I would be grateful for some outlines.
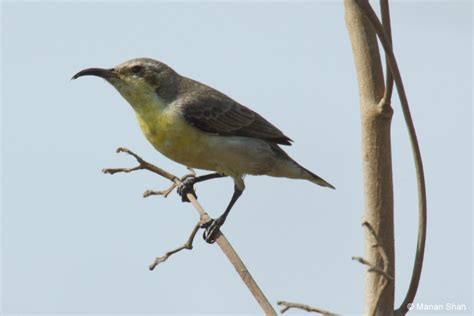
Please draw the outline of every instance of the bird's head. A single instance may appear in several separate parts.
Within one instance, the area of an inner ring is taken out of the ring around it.
[[[142,106],[145,103],[154,102],[155,99],[165,103],[171,102],[177,95],[180,77],[174,70],[165,64],[155,60],[147,58],[140,58],[127,61],[110,69],[96,68],[90,68],[82,70],[73,76],[72,79],[76,79],[82,76],[95,76],[103,78],[115,87],[120,93],[134,108]]]

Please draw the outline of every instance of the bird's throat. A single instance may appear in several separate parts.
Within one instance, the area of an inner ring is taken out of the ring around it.
[[[139,86],[132,86],[124,85],[122,86],[115,86],[119,92],[128,102],[139,116],[143,117],[145,120],[150,115],[157,115],[161,114],[168,105],[166,101],[158,96],[155,91],[150,89]]]

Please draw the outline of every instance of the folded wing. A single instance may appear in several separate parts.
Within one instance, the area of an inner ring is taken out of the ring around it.
[[[277,128],[257,113],[233,100],[225,95],[215,91],[206,91],[206,93],[195,94],[191,96],[183,98],[180,108],[185,119],[189,124],[203,131],[214,134],[225,136],[241,136],[257,138],[284,145],[291,145],[291,139],[285,135]]]

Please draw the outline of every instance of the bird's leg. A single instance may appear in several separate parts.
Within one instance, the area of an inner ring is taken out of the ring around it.
[[[201,226],[206,229],[203,234],[203,237],[205,241],[211,244],[215,242],[215,240],[220,232],[220,228],[224,223],[233,206],[238,199],[241,195],[243,191],[236,186],[234,186],[234,192],[230,201],[225,211],[215,220],[211,220]]]
[[[211,174],[195,177],[189,177],[183,180],[181,185],[177,188],[177,193],[180,195],[183,202],[189,202],[189,199],[187,198],[187,194],[190,193],[194,195],[197,198],[196,194],[193,187],[195,183],[202,182],[208,180],[217,178],[226,177],[226,175],[225,174],[217,173],[211,173]]]

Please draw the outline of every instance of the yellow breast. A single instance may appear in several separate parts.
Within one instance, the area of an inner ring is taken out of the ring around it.
[[[210,137],[205,133],[188,124],[176,110],[167,108],[159,113],[156,111],[148,111],[137,115],[140,126],[144,134],[149,141],[156,149],[169,158],[177,162],[190,167],[204,169],[213,170],[213,166],[206,162],[206,156],[209,152],[206,137]]]

